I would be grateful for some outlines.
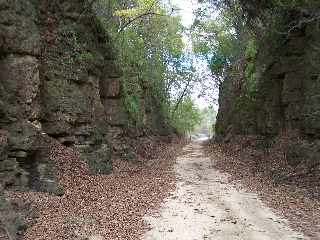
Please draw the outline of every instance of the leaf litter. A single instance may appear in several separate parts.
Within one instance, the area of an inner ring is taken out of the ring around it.
[[[237,136],[231,143],[218,143],[214,140],[209,140],[204,143],[204,148],[207,155],[214,159],[215,168],[223,172],[228,172],[231,176],[230,181],[240,183],[240,185],[258,194],[262,201],[269,207],[273,209],[278,214],[289,220],[291,225],[294,229],[302,232],[308,236],[313,240],[320,240],[320,201],[319,196],[320,183],[319,179],[320,175],[320,170],[318,169],[314,172],[307,175],[302,175],[297,178],[293,178],[288,181],[278,181],[278,177],[277,173],[290,172],[294,170],[286,161],[285,149],[289,145],[300,140],[299,136],[295,132],[290,135],[286,134],[278,136],[275,140],[273,145],[266,149],[254,149],[244,146],[246,142],[250,141],[250,136]],[[276,174],[268,174],[273,171]]]
[[[63,146],[53,139],[49,139],[48,146],[46,150],[49,157],[55,163],[53,169],[60,179],[60,183],[65,189],[65,194],[59,197],[52,194],[32,191],[24,193],[6,192],[7,197],[33,202],[33,208],[40,214],[39,218],[28,218],[28,228],[21,240],[52,239],[92,240],[115,239],[140,239],[144,232],[150,229],[147,223],[143,220],[143,216],[157,208],[175,187],[176,177],[170,169],[186,142],[178,138],[171,144],[160,143],[150,139],[144,144],[134,142],[134,148],[137,153],[135,159],[130,161],[114,160],[114,172],[109,175],[90,176],[88,168],[80,154],[70,148]],[[248,148],[243,148],[243,144],[218,144],[212,141],[206,141],[206,154],[216,159],[215,167],[222,171],[231,173],[232,177],[230,181],[240,183],[252,191],[257,192],[262,200],[279,214],[290,220],[292,227],[307,234],[312,240],[320,239],[320,205],[318,200],[313,197],[310,190],[315,189],[319,183],[319,172],[313,173],[288,182],[276,183],[274,178],[263,174],[266,170],[275,169],[279,171],[291,171],[290,166],[286,163],[282,148],[291,140],[280,136],[277,146],[266,150],[255,150]]]
[[[28,201],[33,203],[33,207],[39,214],[38,218],[27,217],[28,228],[21,239],[26,240],[61,240],[70,239],[75,240],[116,239],[139,239],[142,234],[149,229],[148,224],[141,218],[153,209],[157,208],[175,186],[175,176],[170,168],[186,142],[180,139],[174,139],[173,143],[167,144],[151,139],[140,145],[149,154],[142,156],[137,153],[135,159],[128,161],[114,159],[113,166],[114,170],[112,174],[92,176],[82,156],[76,151],[62,145],[54,139],[49,138],[45,152],[54,164],[53,170],[60,179],[59,183],[65,189],[65,193],[62,197],[48,193],[29,191],[24,193],[6,192],[7,197],[18,199],[22,201]]]

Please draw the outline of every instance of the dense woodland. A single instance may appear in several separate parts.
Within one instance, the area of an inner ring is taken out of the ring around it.
[[[147,109],[150,114],[154,111],[158,113],[160,108],[166,126],[170,126],[171,130],[183,133],[192,132],[194,126],[200,123],[201,113],[195,104],[192,94],[197,88],[201,88],[199,97],[206,97],[211,103],[217,103],[217,96],[212,95],[213,89],[220,89],[220,118],[228,112],[236,117],[242,119],[237,114],[245,115],[242,108],[258,103],[267,104],[265,100],[259,101],[267,80],[266,72],[274,65],[283,62],[289,61],[303,51],[298,50],[300,43],[290,43],[295,49],[282,50],[288,48],[286,44],[293,38],[300,38],[305,30],[314,32],[305,38],[316,37],[318,28],[311,29],[318,24],[319,16],[319,6],[318,1],[199,1],[199,8],[195,10],[196,17],[191,27],[187,28],[180,24],[179,8],[166,1],[142,1],[130,2],[94,1],[90,3],[111,38],[117,58],[117,65],[123,71],[122,82],[126,96],[126,106],[137,125],[143,124],[142,109],[153,106],[147,102],[157,103],[158,109]],[[298,67],[305,69],[304,73],[314,80],[311,88],[317,89],[318,73],[317,65],[319,53],[317,43],[312,40],[307,56],[302,59],[303,64]],[[300,112],[295,113],[294,119],[306,120],[317,115],[318,109],[313,103],[319,96],[315,89],[312,93],[303,93],[307,103]],[[301,123],[294,123],[275,114],[280,126],[269,126],[278,129],[272,133],[279,133],[287,127],[282,122],[290,122],[290,130],[295,128]],[[231,125],[232,117],[228,117],[217,124],[217,132]],[[206,64],[211,73],[206,75],[194,62],[201,59]],[[186,47],[182,39],[183,35],[187,35],[192,42],[192,49]],[[224,110],[224,99],[232,103],[227,106],[228,110]],[[252,129],[250,133],[265,134],[257,129]],[[258,118],[255,125],[263,125]],[[290,115],[293,110],[290,109],[285,115]],[[278,88],[271,83],[269,88]],[[279,75],[285,75],[285,70]],[[229,96],[223,96],[227,91]],[[234,87],[238,89],[226,90]]]

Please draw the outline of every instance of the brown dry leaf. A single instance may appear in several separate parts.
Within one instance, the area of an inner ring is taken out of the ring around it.
[[[291,144],[300,140],[299,134],[294,133],[291,135],[283,135],[278,137],[273,145],[266,149],[256,150],[244,147],[245,143],[250,140],[250,136],[239,136],[233,142],[220,144],[217,143],[212,140],[205,143],[206,153],[215,159],[215,167],[220,170],[228,173],[232,176],[231,181],[240,182],[247,188],[259,194],[262,200],[270,207],[274,209],[284,217],[290,220],[291,224],[296,230],[301,231],[313,239],[318,239],[317,235],[320,231],[320,204],[319,193],[320,183],[319,179],[320,173],[319,169],[312,174],[299,177],[287,182],[276,182],[276,174],[270,176],[263,174],[268,171],[275,172],[289,172],[293,170],[287,163],[285,153],[286,146]]]
[[[55,240],[75,239],[80,240],[90,239],[90,236],[100,236],[106,239],[138,239],[150,227],[141,218],[150,211],[156,208],[174,187],[175,177],[171,169],[172,164],[186,142],[177,138],[172,144],[161,143],[148,139],[145,148],[142,143],[139,147],[148,150],[148,154],[144,157],[138,154],[136,159],[127,162],[119,159],[114,159],[114,173],[107,175],[90,176],[88,167],[80,154],[70,148],[63,146],[54,139],[48,138],[46,153],[54,164],[54,170],[60,179],[60,184],[65,188],[65,194],[61,196],[55,196],[51,194],[31,191],[23,193],[6,192],[7,196],[25,201],[31,201],[36,211],[40,214],[40,218],[27,218],[28,228],[21,240],[34,240],[38,239]]]

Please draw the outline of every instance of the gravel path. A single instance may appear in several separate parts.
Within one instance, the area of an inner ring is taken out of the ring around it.
[[[177,162],[174,166],[174,171],[180,178],[177,184],[177,188],[165,201],[161,208],[151,215],[145,216],[145,220],[149,222],[152,229],[145,234],[141,239],[146,240],[158,239],[165,240],[177,239],[190,240],[210,239],[215,240],[241,239],[242,240],[268,240],[310,239],[299,233],[294,231],[289,227],[286,220],[278,217],[258,199],[257,195],[249,192],[244,189],[240,190],[237,186],[231,184],[227,181],[229,177],[226,173],[222,173],[215,169],[215,163],[210,158],[204,156],[202,148],[202,141],[193,141],[183,148],[183,156],[177,158]]]

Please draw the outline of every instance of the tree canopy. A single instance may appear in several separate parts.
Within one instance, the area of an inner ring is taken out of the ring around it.
[[[192,130],[198,121],[199,116],[194,111],[196,107],[191,97],[192,89],[195,85],[195,83],[201,81],[195,72],[195,68],[193,62],[193,56],[185,51],[185,44],[182,39],[187,30],[181,23],[181,19],[177,11],[176,7],[171,5],[170,2],[157,0],[133,0],[129,1],[103,0],[97,0],[90,5],[94,8],[102,23],[112,40],[112,47],[115,53],[117,65],[122,72],[121,80],[123,85],[127,110],[130,114],[136,127],[146,124],[144,113],[149,113],[148,123],[150,128],[160,120],[175,131],[183,132]],[[180,111],[192,111],[183,117],[183,113]]]
[[[197,0],[201,5],[195,12],[196,18],[189,30],[183,26],[177,8],[168,1],[158,0],[91,0],[87,5],[95,10],[112,41],[112,48],[115,54],[117,65],[122,72],[121,78],[127,109],[136,127],[149,124],[150,129],[160,120],[168,126],[183,131],[184,127],[189,126],[188,122],[198,123],[197,114],[181,115],[182,108],[186,110],[193,100],[192,96],[195,86],[204,86],[201,94],[206,95],[207,88],[218,88],[224,81],[227,75],[236,74],[239,81],[246,80],[243,86],[246,92],[242,97],[254,100],[257,89],[257,79],[272,60],[270,56],[274,57],[277,46],[281,40],[302,22],[310,21],[319,17],[320,13],[297,17],[297,8],[301,13],[305,12],[316,3],[312,0],[295,1],[271,0]],[[207,62],[213,80],[209,84],[205,83],[208,76],[200,75],[195,66],[195,59]],[[182,39],[187,33],[191,33],[192,47],[192,53],[188,52]],[[146,112],[150,114],[148,124],[144,117]],[[190,125],[189,130],[194,127]]]

